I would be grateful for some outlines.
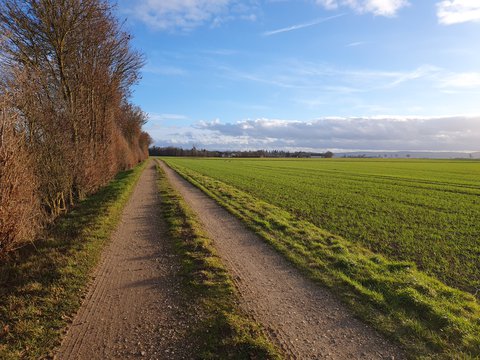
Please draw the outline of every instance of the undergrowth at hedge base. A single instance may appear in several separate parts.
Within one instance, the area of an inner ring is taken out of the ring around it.
[[[94,194],[78,204],[71,212],[60,218],[46,231],[43,238],[10,254],[8,258],[0,265],[0,359],[38,359],[50,355],[54,348],[59,345],[62,331],[81,304],[81,299],[90,278],[91,271],[97,263],[103,250],[118,222],[124,207],[147,162],[144,162],[131,170],[119,173],[114,180]]]

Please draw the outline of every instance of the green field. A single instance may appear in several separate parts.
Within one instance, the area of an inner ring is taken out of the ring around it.
[[[312,279],[332,289],[357,315],[380,331],[402,344],[411,358],[440,359],[476,359],[480,357],[480,320],[479,285],[480,226],[477,220],[480,214],[480,162],[469,161],[375,160],[269,160],[165,158],[166,162],[181,175],[217,201]]]
[[[367,247],[392,259],[412,261],[421,269],[452,286],[475,293],[480,285],[480,162],[472,161],[380,160],[357,160],[335,159],[327,160],[195,159],[175,158],[168,161],[222,181],[249,193],[258,198],[275,205],[330,232]]]

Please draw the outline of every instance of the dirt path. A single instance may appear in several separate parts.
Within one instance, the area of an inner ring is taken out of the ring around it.
[[[156,173],[154,162],[150,161],[143,173],[123,213],[121,221],[109,245],[105,250],[100,264],[94,274],[95,278],[81,308],[77,314],[56,356],[57,359],[130,359],[134,358],[155,359],[171,359],[192,358],[188,343],[184,338],[190,319],[182,307],[180,283],[176,276],[177,268],[175,258],[167,236],[165,226],[160,219],[159,209],[160,205],[156,182]]]
[[[214,242],[216,248],[228,269],[232,272],[241,296],[241,305],[243,309],[266,328],[272,341],[281,347],[289,359],[399,359],[404,357],[400,349],[388,342],[369,327],[353,317],[345,307],[325,289],[315,284],[303,276],[270,247],[249,230],[236,218],[203,193],[162,163],[169,180],[182,195],[191,208],[196,212],[205,229]]]

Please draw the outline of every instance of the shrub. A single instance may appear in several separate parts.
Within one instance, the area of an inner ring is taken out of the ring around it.
[[[31,158],[26,148],[24,135],[19,129],[15,113],[9,110],[7,96],[5,95],[0,98],[0,257],[26,241],[31,240],[38,227],[40,210],[37,189],[37,180],[33,172]]]

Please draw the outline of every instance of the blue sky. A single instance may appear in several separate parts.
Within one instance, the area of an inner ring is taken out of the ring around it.
[[[143,71],[143,78],[135,90],[133,101],[149,114],[150,120],[146,127],[157,145],[195,146],[213,149],[230,149],[383,150],[480,150],[480,41],[480,0],[245,0],[118,0],[118,15],[126,20],[125,28],[134,35],[134,46],[146,55],[147,63]]]

